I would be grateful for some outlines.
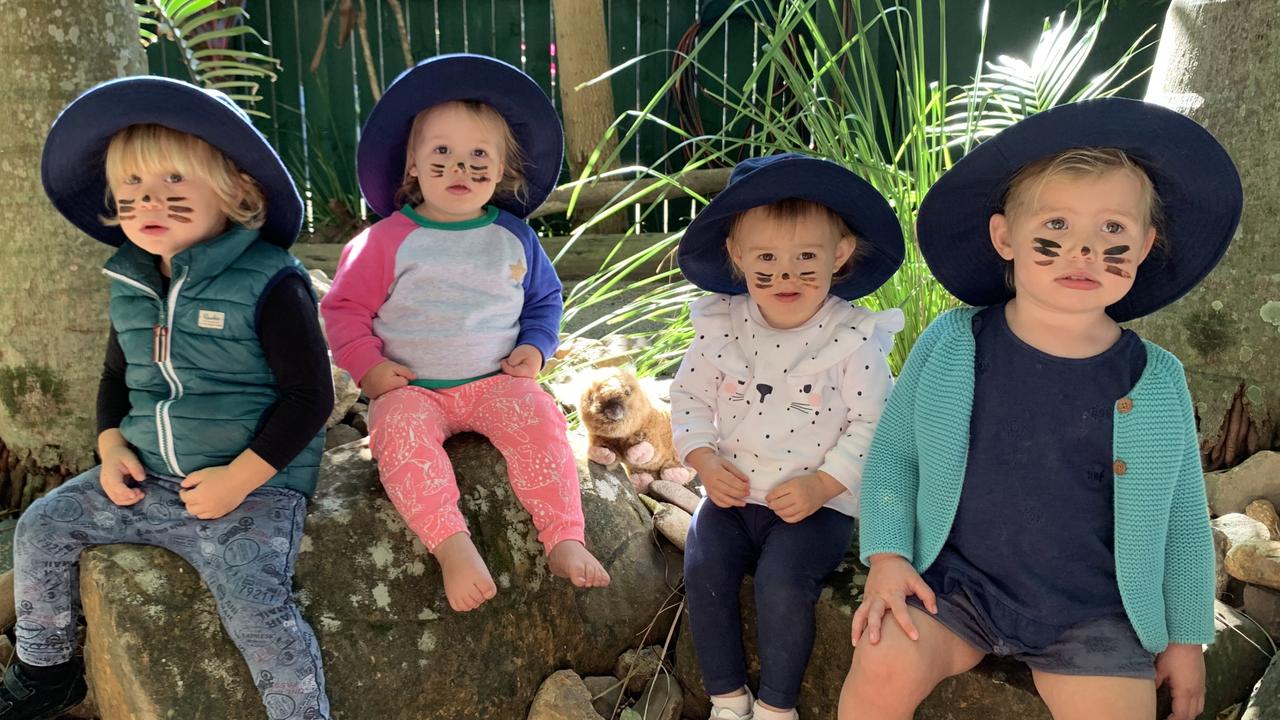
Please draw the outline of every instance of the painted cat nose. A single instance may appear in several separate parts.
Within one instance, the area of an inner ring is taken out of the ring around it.
[[[781,279],[786,280],[790,279],[790,274],[786,272],[781,273]]]

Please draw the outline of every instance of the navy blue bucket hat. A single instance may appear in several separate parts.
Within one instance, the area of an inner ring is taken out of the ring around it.
[[[937,181],[922,202],[917,224],[918,241],[925,260],[940,283],[961,301],[976,306],[998,304],[1014,296],[1005,282],[1005,263],[990,242],[989,219],[1002,208],[1010,182],[1021,168],[1034,161],[1075,148],[1115,148],[1123,151],[1148,174],[1162,203],[1164,246],[1154,248],[1138,269],[1133,287],[1125,297],[1107,308],[1107,313],[1119,323],[1152,313],[1186,294],[1215,267],[1230,245],[1242,213],[1243,191],[1236,167],[1222,145],[1198,123],[1165,107],[1129,99],[1105,98],[1064,105],[1026,118],[973,149]]]
[[[832,283],[831,293],[846,300],[852,300],[872,293],[889,279],[902,263],[905,251],[899,219],[883,196],[868,183],[838,163],[795,153],[785,153],[741,161],[732,171],[728,185],[692,221],[680,241],[677,258],[681,271],[691,283],[709,292],[729,294],[747,293],[745,280],[735,276],[725,243],[734,216],[753,208],[793,198],[807,200],[826,206],[838,214],[859,239],[859,249],[852,273]]]
[[[370,113],[362,131],[357,156],[358,179],[364,197],[376,214],[386,217],[398,210],[394,200],[404,175],[407,145],[414,118],[424,109],[449,101],[479,101],[492,107],[503,116],[524,153],[527,195],[524,199],[498,196],[491,203],[523,219],[537,209],[554,189],[560,173],[563,156],[563,132],[559,118],[549,98],[531,77],[512,65],[490,57],[472,54],[448,54],[429,58],[404,72],[391,83]]]
[[[113,135],[134,124],[155,124],[201,138],[226,155],[240,170],[257,181],[266,199],[266,218],[259,235],[265,240],[286,249],[297,239],[304,208],[295,184],[275,150],[252,123],[246,113],[221,91],[205,90],[182,81],[154,76],[136,76],[112,80],[91,88],[70,103],[54,121],[44,147],[41,166],[42,184],[53,205],[73,224],[97,240],[118,247],[127,239],[120,227],[103,225],[100,218],[112,212],[105,202],[107,183],[105,171],[106,150]]]

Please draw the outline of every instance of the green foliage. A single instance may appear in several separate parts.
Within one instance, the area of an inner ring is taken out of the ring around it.
[[[658,193],[673,186],[685,189],[682,179],[691,171],[735,162],[743,157],[791,151],[830,158],[853,169],[885,195],[897,213],[908,244],[904,266],[884,287],[858,302],[872,310],[901,307],[907,318],[890,360],[896,373],[921,330],[956,301],[934,280],[916,247],[912,230],[920,201],[929,188],[969,147],[1018,119],[1063,102],[1113,93],[1135,78],[1119,79],[1141,44],[1141,38],[1106,71],[1075,92],[1078,72],[1093,47],[1106,7],[1085,25],[1079,7],[1074,17],[1040,27],[1040,44],[1030,64],[1007,56],[987,64],[980,49],[971,84],[959,88],[947,83],[946,0],[916,0],[899,5],[828,0],[793,0],[766,11],[751,0],[736,0],[726,13],[702,32],[697,43],[644,107],[617,118],[577,184],[629,174],[639,179],[658,178],[660,182],[642,190],[633,181],[573,232],[570,245],[603,219],[641,202],[643,216],[662,211]],[[671,270],[643,278],[636,271],[657,256],[673,262],[679,231],[630,257],[620,257],[621,243],[596,274],[574,287],[566,299],[566,320],[593,305],[639,291],[641,297],[578,331],[582,333],[602,324],[612,333],[643,335],[646,348],[636,363],[641,374],[657,374],[677,364],[693,335],[688,304],[703,293]],[[657,108],[688,68],[696,69],[706,98],[727,108],[729,120],[718,134],[695,136],[665,121]],[[760,43],[745,80],[730,83],[707,70],[702,57],[723,52],[722,38],[729,16],[749,15]],[[606,140],[616,136],[621,148],[646,125],[660,125],[677,139],[675,147],[648,167],[626,167],[593,176],[593,167],[609,167],[619,154],[605,155]],[[658,52],[635,58],[592,82],[598,82]],[[927,3],[940,27],[924,28]],[[983,7],[980,48],[985,48],[987,7]],[[679,170],[666,174],[657,169],[681,163]],[[707,200],[690,192],[699,204]]]
[[[203,87],[224,92],[253,115],[268,117],[253,107],[261,99],[260,90],[262,82],[274,82],[280,61],[266,54],[232,46],[252,40],[267,46],[266,40],[246,22],[248,15],[241,0],[150,0],[135,2],[139,20],[139,38],[145,48],[163,38],[177,44],[191,81]]]

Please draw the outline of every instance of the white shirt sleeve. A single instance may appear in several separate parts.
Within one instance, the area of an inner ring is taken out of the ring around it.
[[[830,475],[847,488],[852,495],[856,506],[859,496],[863,468],[873,436],[893,385],[893,380],[888,361],[888,354],[893,341],[891,332],[881,328],[842,364],[840,392],[848,407],[848,427],[836,444],[827,453],[820,470]]]
[[[674,446],[682,463],[690,452],[699,448],[706,447],[717,450],[718,432],[716,426],[718,389],[724,378],[723,373],[703,356],[704,344],[695,338],[683,359],[670,388],[671,412]]]

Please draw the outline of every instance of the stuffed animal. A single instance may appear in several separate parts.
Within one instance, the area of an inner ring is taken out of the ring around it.
[[[588,433],[588,459],[604,465],[612,465],[620,460],[627,469],[629,478],[638,490],[643,492],[657,478],[683,484],[690,480],[693,471],[681,464],[675,453],[669,411],[656,407],[631,370],[619,367],[603,369],[593,378],[582,396],[579,406],[579,416]]]

